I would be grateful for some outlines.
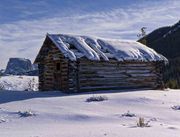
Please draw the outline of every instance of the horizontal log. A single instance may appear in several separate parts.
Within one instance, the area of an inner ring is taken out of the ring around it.
[[[55,71],[49,69],[46,71],[44,71],[44,74],[53,74],[54,72]]]
[[[126,66],[137,67],[144,67],[145,66],[154,67],[158,66],[156,64],[146,63],[137,63],[139,62],[134,63],[130,63],[122,62],[124,63],[116,62],[117,63],[109,62],[104,62],[106,63],[100,62],[82,62],[78,63],[79,65],[80,66],[88,66],[86,65],[95,66],[116,66],[120,67],[123,66],[121,67],[125,66],[128,67]]]
[[[90,68],[95,69],[108,69],[106,68],[113,69],[128,69],[135,70],[133,69],[137,70],[135,69],[140,70],[147,69],[147,70],[151,69],[155,69],[156,71],[157,68],[153,66],[146,66],[148,65],[142,66],[137,66],[123,65],[124,66],[116,65],[104,65],[106,66],[98,65],[79,65],[79,68],[80,70],[83,69],[81,70]]]
[[[113,70],[157,70],[153,67],[143,66],[144,67],[140,66],[142,67],[128,66],[120,66],[122,67],[114,66],[99,66],[95,65],[97,66],[83,65],[85,66],[79,66],[79,70],[81,71],[86,70],[93,70],[91,69],[96,70],[110,70],[108,69]]]
[[[45,80],[44,83],[45,85],[49,85],[53,86],[54,84],[54,82],[47,80]]]
[[[99,61],[80,61],[79,64],[82,65],[87,65],[85,64],[94,65],[117,65],[121,66],[122,65],[123,66],[124,65],[128,66],[126,65],[135,66],[149,66],[147,65],[151,66],[155,66],[156,64],[157,63],[149,62],[140,62],[136,61],[132,62],[122,61],[124,62],[112,61],[105,62]]]
[[[45,84],[44,83],[43,88],[48,89],[53,89],[55,87],[53,85],[49,84]]]
[[[51,62],[53,61],[49,62],[46,62],[46,66],[53,66],[55,64]]]
[[[110,73],[127,73],[131,74],[132,72],[132,74],[136,73],[134,74],[139,73],[139,74],[146,73],[152,73],[157,71],[153,70],[137,70],[139,69],[135,70],[131,70],[125,69],[127,70],[123,69],[125,70],[117,69],[106,69],[108,70],[100,69],[101,70],[97,69],[95,70],[90,68],[89,70],[84,70],[84,69],[79,71],[79,73],[83,74],[84,73],[95,73],[99,74]]]
[[[91,91],[106,90],[117,90],[120,89],[118,90],[125,89],[141,89],[139,88],[146,89],[153,89],[157,86],[120,86],[122,87],[118,86],[98,86],[94,87],[82,87],[81,86],[80,91]]]
[[[71,87],[76,87],[76,83],[70,82],[68,82],[68,86]]]
[[[85,83],[81,82],[80,83],[80,87],[93,86],[109,86],[107,85],[112,86],[133,86],[131,85],[136,86],[151,85],[155,85],[156,83],[156,81],[146,82],[142,82],[130,81],[132,82],[128,81],[130,82],[121,81],[117,81],[111,82],[107,81],[106,83],[106,81],[102,82],[98,81],[99,82],[95,81],[90,81],[88,82],[83,82]]]
[[[68,78],[69,82],[75,82],[76,79],[74,78],[69,78],[69,80]]]
[[[52,81],[55,80],[51,77],[47,77],[43,80],[48,81]]]
[[[98,62],[103,63],[109,63],[110,62],[115,63],[119,62],[120,63],[125,63],[123,62],[130,63],[135,63],[136,65],[137,61],[139,63],[150,63],[155,64],[159,62],[157,61],[147,61],[149,62],[135,60],[127,61],[118,61],[115,59],[111,59],[108,61],[100,60],[102,61],[93,61],[89,60],[86,58],[79,58],[78,61],[81,62],[90,62],[94,63]],[[159,63],[161,63],[160,61]]]
[[[107,77],[109,78],[105,77],[98,77],[84,78],[79,77],[79,81],[81,82],[82,81],[88,81],[86,82],[91,81],[98,81],[96,82],[100,81],[104,82],[105,81],[113,81],[111,82],[116,81],[132,81],[130,80],[134,81],[132,80],[137,81],[154,81],[158,79],[155,77],[138,77],[140,78],[134,77],[127,78],[117,77]]]
[[[45,75],[44,79],[43,77],[44,81],[46,79],[54,79],[54,76],[52,75]]]
[[[49,69],[45,71],[44,70],[44,74],[53,74],[54,72],[55,71]]]
[[[103,79],[101,80],[106,79],[116,79],[121,78],[121,79],[125,78],[129,78],[129,76],[125,75],[104,75],[102,76],[98,75],[94,74],[96,75],[79,75],[79,79],[86,79],[87,80],[92,78],[93,79]]]
[[[129,77],[158,77],[158,75],[157,74],[149,73],[144,73],[140,74],[142,73],[137,74],[127,73],[103,73],[105,74],[101,73],[103,74],[88,73],[87,74],[83,73],[79,73],[79,77],[82,78],[89,78],[93,77],[102,78],[108,78],[115,77],[113,78],[120,77],[124,78]]]
[[[101,80],[96,80],[92,81],[94,80],[88,81],[82,80],[78,83],[80,83],[80,85],[86,85],[101,84],[106,84],[104,85],[108,84],[106,85],[117,84],[128,84],[126,85],[131,84],[141,84],[150,83],[148,84],[153,83],[153,84],[157,81],[155,80],[145,80],[147,81],[143,80],[145,81],[135,80],[123,80],[125,81],[119,80],[113,81],[109,80],[99,81]]]

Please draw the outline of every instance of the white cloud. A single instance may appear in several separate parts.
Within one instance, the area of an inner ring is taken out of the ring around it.
[[[139,30],[142,26],[146,26],[149,32],[156,28],[162,26],[172,24],[179,20],[180,1],[169,1],[167,2],[160,5],[156,5],[149,7],[147,5],[143,5],[135,7],[130,7],[127,9],[115,9],[108,12],[102,12],[87,14],[83,15],[83,14],[74,15],[67,17],[62,17],[55,15],[57,17],[38,19],[39,20],[24,21],[20,21],[9,24],[0,25],[0,51],[1,63],[0,61],[1,68],[5,66],[9,57],[22,57],[29,58],[33,61],[37,54],[39,49],[41,46],[46,33],[73,33],[87,35],[96,35],[101,37],[116,38],[136,39],[136,36]]]

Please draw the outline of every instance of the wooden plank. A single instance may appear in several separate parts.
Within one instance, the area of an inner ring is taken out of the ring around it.
[[[118,90],[125,89],[153,89],[156,87],[154,86],[144,85],[146,86],[103,86],[89,87],[82,87],[81,86],[80,91],[91,91],[106,90],[116,90],[120,89]]]
[[[152,70],[141,70],[143,71],[136,69],[138,70],[134,70],[122,69],[107,69],[109,68],[105,69],[94,69],[88,68],[90,69],[84,69],[78,72],[83,73],[155,73],[158,71]]]
[[[145,77],[158,77],[158,75],[156,74],[151,73],[141,74],[136,74],[122,73],[115,73],[109,74],[111,73],[107,74],[106,73],[102,74],[79,74],[79,77],[82,78],[89,78],[93,77],[102,78],[113,78],[122,77],[123,78],[136,77],[140,78]]]
[[[80,64],[80,66],[79,67],[83,69],[85,69],[89,67],[94,68],[118,68],[116,69],[124,68],[128,68],[132,69],[130,68],[134,69],[132,68],[142,69],[146,68],[150,69],[151,68],[155,69],[155,66],[154,66],[147,64],[143,64],[145,65],[139,64],[140,65],[136,64],[137,65],[129,64],[120,65],[114,64],[116,65],[110,64],[105,65],[99,64],[93,64],[95,65],[89,64]]]
[[[83,86],[90,85],[88,86],[99,85],[129,85],[133,84],[134,86],[134,84],[139,85],[146,84],[144,83],[150,84],[154,84],[157,82],[152,80],[153,81],[141,81],[131,80],[127,81],[129,80],[125,81],[113,81],[105,80],[103,81],[87,81],[89,82],[85,81],[80,81],[80,85],[82,86],[85,85]]]
[[[138,77],[140,78],[134,77],[129,78],[115,77],[107,77],[109,78],[103,77],[105,78],[102,77],[98,78],[100,77],[96,78],[98,77],[92,77],[90,78],[79,78],[80,83],[82,81],[88,81],[86,82],[91,81],[98,81],[96,82],[100,81],[104,81],[102,82],[107,81],[126,81],[135,80],[146,81],[150,81],[154,80],[154,81],[158,79],[155,77]]]
[[[120,70],[133,70],[131,71],[136,70],[156,70],[156,68],[155,67],[147,66],[136,67],[132,66],[134,67],[128,66],[119,66],[121,67],[115,66],[90,66],[86,65],[88,66],[80,66],[80,70],[82,70],[82,71],[87,69],[88,70],[93,69],[102,70],[107,69],[111,69],[115,70],[113,69]]]
[[[93,65],[128,65],[139,66],[143,66],[147,65],[145,66],[150,65],[151,66],[157,64],[154,62],[146,62],[134,61],[130,62],[126,61],[121,62],[117,61],[110,61],[106,62],[105,60],[105,62],[101,61],[95,61],[83,60],[79,59],[80,63],[80,64],[84,65],[88,64]]]
[[[146,74],[144,75],[149,74],[155,76],[153,75],[157,73],[153,72],[151,72],[145,71],[144,72],[136,71],[138,72],[134,71],[85,71],[87,72],[83,71],[85,72],[80,72],[80,75],[84,75],[82,76],[93,74],[91,75],[104,76],[112,76],[110,75],[114,76],[118,75],[121,76],[128,75],[128,76],[132,74],[137,74],[141,75]]]

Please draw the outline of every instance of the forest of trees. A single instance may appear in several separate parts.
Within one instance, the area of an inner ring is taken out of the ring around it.
[[[165,56],[169,61],[169,62],[166,66],[164,72],[164,80],[166,87],[173,88],[173,89],[180,88],[180,21],[173,25],[174,26],[163,27],[155,30],[149,34],[142,37],[138,40],[140,42],[155,50],[159,53]],[[142,33],[142,28],[141,31]]]

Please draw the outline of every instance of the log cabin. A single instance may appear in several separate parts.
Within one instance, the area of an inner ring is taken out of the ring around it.
[[[55,90],[59,90],[68,93],[88,91],[103,90],[134,89],[144,88],[151,89],[163,88],[163,77],[162,72],[167,59],[152,49],[142,44],[135,41],[108,39],[86,36],[73,35],[59,34],[47,34],[44,42],[35,60],[35,63],[38,64],[39,72],[39,90],[42,91]]]

